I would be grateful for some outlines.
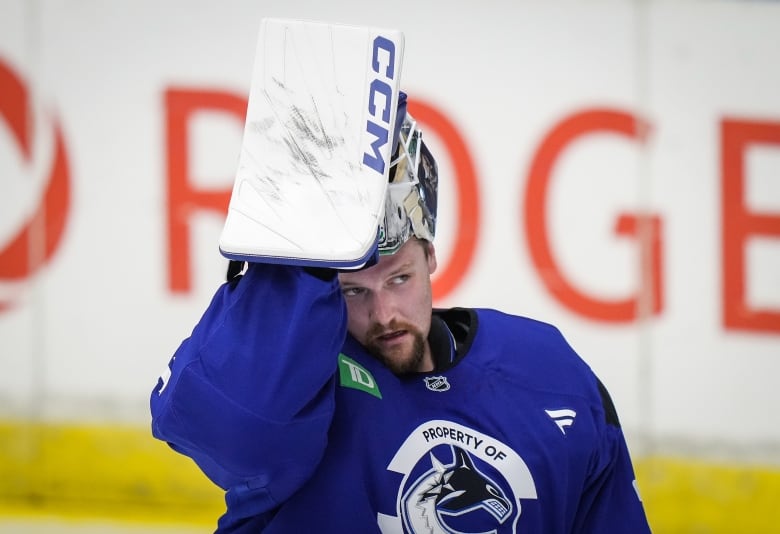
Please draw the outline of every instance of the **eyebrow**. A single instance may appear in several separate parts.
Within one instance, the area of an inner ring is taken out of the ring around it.
[[[403,273],[410,271],[413,267],[413,262],[410,260],[401,264],[394,269],[388,272],[385,278],[392,278],[398,276]],[[358,282],[352,282],[344,281],[340,280],[340,284],[342,288],[363,287],[365,286]]]
[[[388,273],[389,277],[396,276],[402,272],[412,270],[413,266],[413,261],[409,260],[404,262]]]
[[[388,274],[383,280],[388,281],[394,280],[400,277],[412,278],[412,277],[416,276],[416,273],[410,264],[404,264],[390,272]]]

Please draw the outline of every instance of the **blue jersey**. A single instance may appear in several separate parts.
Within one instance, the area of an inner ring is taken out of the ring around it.
[[[218,532],[459,533],[639,533],[650,532],[635,484],[632,465],[614,407],[604,387],[554,327],[537,321],[482,309],[436,310],[430,340],[437,352],[437,371],[396,377],[346,333],[346,307],[335,277],[317,277],[298,267],[254,264],[243,277],[222,286],[190,337],[183,342],[151,396],[154,435],[193,459],[210,479],[226,490],[227,510],[218,523]]]

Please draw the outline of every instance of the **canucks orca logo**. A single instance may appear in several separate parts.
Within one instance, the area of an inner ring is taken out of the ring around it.
[[[535,484],[525,463],[511,448],[487,435],[454,422],[435,420],[421,425],[409,435],[388,466],[388,470],[404,475],[399,487],[396,505],[397,516],[378,514],[378,524],[384,533],[396,532],[435,534],[494,534],[515,533],[521,514],[521,500],[536,498]]]
[[[451,447],[455,462],[444,466],[431,451],[430,455],[432,468],[421,477],[410,489],[405,496],[403,504],[404,522],[408,527],[422,523],[431,532],[461,532],[460,528],[450,528],[459,523],[461,527],[470,524],[472,528],[467,531],[476,534],[475,523],[483,523],[487,529],[481,532],[496,532],[496,527],[505,522],[512,511],[512,505],[498,484],[479,471],[468,453],[458,447]],[[474,515],[469,521],[468,515]]]

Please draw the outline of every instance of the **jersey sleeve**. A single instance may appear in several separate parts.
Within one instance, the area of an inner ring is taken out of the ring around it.
[[[587,483],[582,494],[572,532],[614,534],[638,534],[651,533],[639,492],[629,451],[618,418],[617,413],[608,392],[601,382],[596,379],[603,409],[598,416],[603,422],[600,438],[591,459],[591,467]]]
[[[323,455],[334,410],[334,394],[337,359],[346,335],[346,310],[336,276],[314,276],[302,268],[267,264],[251,264],[243,276],[221,286],[189,338],[183,341],[170,361],[168,372],[158,382],[151,395],[152,433],[177,451],[191,457],[212,481],[227,491],[228,510],[221,523],[239,522],[272,511],[303,485],[313,472]]]

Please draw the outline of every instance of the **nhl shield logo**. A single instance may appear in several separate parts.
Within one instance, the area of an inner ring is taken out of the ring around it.
[[[423,377],[427,388],[432,391],[441,392],[446,391],[450,389],[450,385],[446,377],[442,376],[433,376],[429,377]]]

